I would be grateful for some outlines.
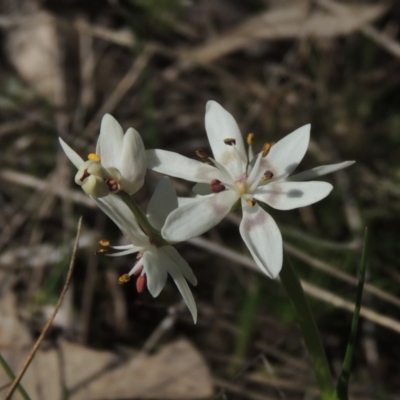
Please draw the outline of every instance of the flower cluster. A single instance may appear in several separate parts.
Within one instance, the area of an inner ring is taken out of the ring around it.
[[[271,278],[275,278],[281,270],[283,257],[282,237],[276,222],[263,208],[267,206],[280,210],[288,210],[312,204],[326,197],[333,188],[330,183],[312,180],[349,166],[355,162],[351,161],[318,167],[295,175],[291,175],[307,152],[310,136],[310,125],[303,126],[274,144],[265,143],[260,152],[254,153],[253,146],[254,134],[249,134],[246,139],[247,147],[238,126],[232,115],[214,101],[209,101],[206,106],[205,125],[213,157],[200,150],[196,152],[200,162],[165,150],[146,150],[138,132],[131,128],[125,134],[118,123],[110,114],[103,117],[96,153],[90,153],[86,162],[60,138],[60,142],[66,154],[78,170],[74,180],[118,226],[131,243],[125,246],[110,246],[107,241],[101,241],[100,252],[114,257],[137,252],[137,260],[130,272],[119,277],[121,283],[127,282],[133,274],[137,276],[136,285],[138,292],[142,292],[146,286],[154,297],[158,296],[170,274],[183,297],[195,321],[197,317],[196,306],[187,281],[196,286],[197,281],[190,267],[174,248],[173,244],[201,235],[219,223],[231,210],[241,207],[243,215],[239,230],[242,238],[260,269]],[[157,186],[148,206],[147,213],[143,213],[130,196],[143,186],[146,168],[171,176],[195,182],[194,191],[196,196],[179,202],[172,184],[168,178],[163,178]]]

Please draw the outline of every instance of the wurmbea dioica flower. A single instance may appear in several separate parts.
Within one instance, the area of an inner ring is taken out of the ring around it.
[[[165,285],[169,273],[173,279],[192,315],[195,323],[197,318],[197,311],[195,302],[186,280],[193,285],[197,285],[197,280],[188,264],[172,246],[156,243],[142,231],[128,206],[117,196],[109,196],[101,198],[94,199],[102,211],[111,218],[132,243],[124,246],[109,246],[108,241],[100,241],[101,249],[97,252],[106,254],[110,256],[121,256],[137,252],[137,261],[129,273],[122,275],[119,280],[121,284],[128,281],[132,275],[138,275],[136,285],[138,292],[142,292],[146,286],[153,297],[157,297]],[[155,230],[159,232],[162,228],[169,213],[178,208],[178,201],[175,190],[168,177],[164,177],[158,184],[148,206],[147,213],[147,219]],[[115,253],[109,253],[109,249],[114,249]]]
[[[120,189],[132,195],[143,186],[146,169],[146,159],[144,146],[141,138],[138,132],[132,128],[129,128],[124,135],[122,128],[111,115],[107,114],[102,118],[100,133],[96,148],[96,153],[90,153],[86,162],[60,138],[59,140],[64,151],[70,160],[76,167],[78,171],[75,177],[75,182],[82,187],[86,194],[96,198],[103,197],[111,193],[117,193]]]
[[[198,236],[219,223],[240,199],[243,215],[240,227],[240,234],[258,266],[271,278],[275,278],[281,270],[283,255],[281,232],[273,219],[257,202],[262,202],[278,210],[287,210],[310,205],[326,197],[333,188],[331,184],[317,181],[303,182],[344,168],[355,162],[351,161],[318,167],[289,177],[303,158],[308,147],[310,134],[310,125],[305,125],[285,137],[273,145],[265,144],[262,151],[254,156],[252,146],[253,134],[247,136],[248,152],[246,151],[243,139],[238,126],[232,115],[214,101],[209,101],[206,107],[205,124],[208,137],[214,158],[209,157],[202,151],[197,152],[201,162],[171,152],[160,150],[146,150],[148,168],[169,175],[198,183],[193,190],[201,195],[184,204],[169,215],[162,230],[163,237],[167,240],[177,242]]]

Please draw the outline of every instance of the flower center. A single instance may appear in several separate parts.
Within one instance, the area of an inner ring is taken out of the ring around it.
[[[239,194],[242,195],[246,194],[248,192],[249,186],[247,182],[247,179],[248,177],[246,173],[244,173],[241,178],[240,178],[234,182],[234,183]]]
[[[97,154],[91,152],[88,156],[88,160],[80,166],[75,177],[75,182],[82,187],[86,194],[97,198],[106,196],[112,192],[116,193],[120,188],[119,181],[121,177],[119,171],[115,168],[105,168],[101,165],[100,158]]]

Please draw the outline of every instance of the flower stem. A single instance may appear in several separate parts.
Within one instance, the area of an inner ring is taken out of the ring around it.
[[[330,400],[335,390],[328,362],[322,344],[318,329],[312,314],[311,309],[304,292],[299,279],[290,260],[284,264],[280,274],[281,281],[289,297],[296,314],[303,333],[304,340],[309,353],[311,362],[321,393],[322,400]]]
[[[154,245],[161,246],[170,244],[162,238],[161,233],[152,226],[148,220],[146,216],[141,209],[128,193],[121,191],[115,194],[120,197],[129,208],[132,212],[137,220],[137,221],[144,232],[149,238]]]

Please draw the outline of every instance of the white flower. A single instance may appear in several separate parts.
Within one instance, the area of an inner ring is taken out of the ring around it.
[[[109,196],[98,199],[94,199],[103,212],[114,221],[124,234],[128,237],[132,244],[121,246],[108,246],[118,252],[106,255],[113,256],[121,256],[133,253],[138,253],[136,263],[129,273],[120,278],[121,283],[126,282],[133,275],[140,275],[137,279],[137,288],[140,293],[146,283],[149,291],[153,297],[157,297],[165,285],[169,273],[173,279],[192,315],[195,323],[197,318],[197,311],[194,299],[186,280],[193,285],[197,285],[197,280],[188,264],[179,254],[176,249],[171,246],[157,247],[140,228],[128,206],[117,196]],[[169,178],[165,177],[158,184],[148,206],[147,217],[152,226],[157,230],[161,230],[169,213],[178,207],[178,202],[175,190]]]
[[[100,133],[96,148],[96,154],[92,153],[88,156],[89,160],[85,161],[60,138],[59,138],[62,148],[70,160],[78,169],[78,171],[75,177],[75,182],[82,187],[86,194],[95,197],[102,197],[106,196],[112,192],[116,192],[122,190],[130,194],[137,192],[143,185],[146,171],[146,158],[144,146],[141,138],[138,132],[130,127],[125,134],[117,121],[110,114],[105,114],[102,120],[101,125]]]
[[[214,158],[207,157],[203,152],[197,153],[206,164],[171,152],[160,150],[147,150],[147,168],[169,175],[198,183],[194,188],[195,192],[205,196],[199,196],[184,204],[169,215],[161,233],[166,240],[179,242],[202,234],[220,222],[229,212],[238,200],[241,201],[243,216],[240,226],[241,235],[258,266],[271,278],[275,278],[281,270],[283,255],[281,234],[274,220],[258,203],[260,201],[278,210],[287,210],[310,205],[326,197],[333,188],[330,183],[316,181],[302,182],[350,166],[353,161],[323,166],[289,177],[305,155],[309,143],[310,125],[303,126],[285,137],[272,146],[265,145],[262,152],[254,157],[251,145],[252,135],[248,137],[249,150],[247,155],[242,136],[238,126],[232,115],[214,101],[208,101],[206,109],[205,124],[208,137]]]

